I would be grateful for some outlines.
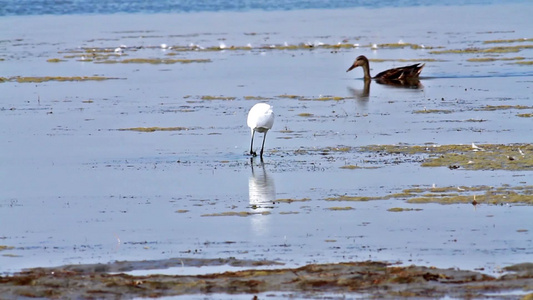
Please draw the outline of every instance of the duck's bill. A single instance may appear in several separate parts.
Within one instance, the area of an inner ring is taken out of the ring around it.
[[[348,68],[346,72],[348,72],[357,67],[357,65],[353,64],[355,65],[353,65],[349,68]]]

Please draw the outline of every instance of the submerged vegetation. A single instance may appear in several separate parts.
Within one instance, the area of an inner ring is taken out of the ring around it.
[[[449,114],[453,112],[452,110],[451,110],[433,109],[422,109],[424,110],[419,110],[413,111],[413,113],[418,114],[425,114],[436,113],[445,114]]]
[[[184,45],[138,46],[121,46],[117,48],[99,47],[88,47],[59,51],[58,54],[62,55],[62,58],[52,58],[47,60],[50,62],[61,62],[73,59],[82,62],[88,62],[108,64],[144,64],[207,63],[213,61],[208,58],[183,58],[179,59],[167,57],[174,57],[188,52],[197,53],[213,52],[236,51],[285,51],[304,50],[321,49],[330,50],[334,53],[342,49],[367,48],[401,48],[422,49],[433,49],[434,47],[403,42],[361,45],[356,43],[350,43],[345,41],[331,44],[327,43],[317,42],[312,43],[304,42],[293,44],[265,44],[254,46],[250,44],[244,45],[226,45],[222,43],[214,46],[202,46],[194,44]],[[125,58],[134,54],[137,56],[142,52],[147,50],[164,50],[164,54],[167,58],[145,58],[141,57],[131,58]],[[415,61],[415,59],[389,59],[386,61],[397,61],[402,62],[411,61]],[[427,59],[416,59],[416,61],[435,61],[437,60],[425,58]]]
[[[531,61],[522,61],[516,62],[513,64],[526,65],[533,65],[533,61],[529,60]]]
[[[234,100],[237,98],[235,97],[231,97],[217,96],[213,96],[205,95],[200,97],[201,100]]]
[[[338,168],[345,169],[373,169],[392,164],[411,163],[418,163],[423,167],[446,167],[451,169],[478,170],[501,170],[524,171],[533,171],[533,144],[523,144],[516,144],[444,145],[429,144],[425,145],[371,145],[359,147],[354,147],[341,145],[336,147],[314,148],[299,148],[287,154],[298,155],[313,155],[330,156],[334,154],[355,153],[362,155],[362,161],[357,164],[346,163]]]
[[[524,57],[509,57],[511,58],[502,57],[498,58],[494,57],[480,57],[476,58],[471,58],[467,59],[467,61],[472,62],[485,62],[504,61],[518,61],[523,60],[526,58]]]
[[[415,211],[421,211],[422,209],[405,208],[398,207],[395,207],[387,209],[387,211],[392,212],[398,212]]]
[[[517,105],[487,105],[477,109],[479,111],[493,111],[498,110],[517,109],[533,109],[533,106]]]
[[[133,63],[140,64],[144,63],[151,64],[171,64],[180,63],[184,64],[191,63],[207,63],[212,61],[209,59],[170,59],[150,58],[132,58],[134,59],[114,60],[109,60],[95,61],[95,63],[103,63],[112,64],[117,63],[128,64]]]
[[[207,214],[200,215],[203,217],[211,217],[230,216],[236,216],[245,217],[253,215],[267,215],[271,213],[268,211],[258,212],[240,211],[238,212],[230,211],[228,212],[217,213]]]
[[[66,60],[55,58],[50,58],[52,59],[48,59],[47,62],[53,63],[62,62],[66,61]]]
[[[461,54],[484,53],[509,53],[518,52],[524,49],[529,49],[533,48],[533,45],[519,45],[515,46],[504,46],[488,48],[472,48],[458,49],[438,50],[430,51],[429,54],[455,54],[453,53]]]
[[[533,117],[533,113],[526,113],[522,114],[517,114],[518,117],[529,118]]]
[[[336,211],[345,211],[354,210],[354,208],[349,206],[345,206],[347,207],[332,207],[326,208],[327,210]]]
[[[492,40],[484,41],[483,43],[487,44],[492,43],[507,43],[524,42],[533,42],[533,38],[521,38],[517,39],[508,39],[496,40]]]
[[[485,144],[483,145],[439,145],[421,146],[399,145],[373,145],[361,147],[359,151],[374,153],[380,157],[400,155],[418,155],[423,154],[427,157],[422,160],[422,167],[448,167],[451,169],[456,169],[460,168],[470,170],[533,170],[533,144],[512,144],[508,145],[498,144]]]
[[[14,77],[4,78],[6,77],[0,77],[0,82],[4,82],[13,81],[20,83],[40,83],[50,81],[57,81],[61,82],[70,81],[101,81],[105,80],[120,79],[112,77],[94,76],[73,76],[69,77],[57,76],[32,77],[27,77],[18,76]]]
[[[132,128],[122,128],[117,130],[122,131],[129,131],[146,132],[165,131],[178,131],[191,130],[190,128],[184,127],[134,127]]]
[[[428,203],[451,204],[463,203],[475,205],[484,204],[497,205],[510,204],[533,205],[533,186],[529,185],[523,186],[504,186],[496,187],[483,185],[481,186],[469,186],[428,187],[416,186],[405,189],[398,193],[391,194],[380,196],[357,196],[341,195],[329,197],[324,200],[329,201],[362,201],[383,200],[396,199],[405,200],[409,203]],[[409,208],[393,208],[388,210],[393,212],[402,211],[420,210]]]

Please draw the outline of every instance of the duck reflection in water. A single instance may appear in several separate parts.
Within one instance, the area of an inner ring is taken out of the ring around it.
[[[349,85],[348,90],[352,95],[355,99],[364,104],[365,103],[369,100],[370,88],[370,86],[371,80],[366,80],[365,78],[363,89],[357,89],[350,86]]]
[[[264,162],[261,158],[260,164],[256,165],[255,160],[252,156],[250,160],[251,168],[251,175],[249,179],[249,202],[251,211],[254,215],[250,216],[253,229],[256,234],[265,234],[268,230],[269,211],[273,208],[274,201],[276,200],[276,195],[274,179],[266,172]]]

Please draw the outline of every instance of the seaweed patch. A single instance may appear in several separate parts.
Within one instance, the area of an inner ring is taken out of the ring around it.
[[[31,77],[14,76],[16,77],[4,78],[0,78],[0,82],[14,81],[20,83],[40,83],[50,81],[68,82],[71,81],[98,81],[120,79],[115,77],[91,76],[73,76],[69,77],[57,76],[32,77]]]
[[[269,215],[270,213],[269,211],[257,212],[250,212],[246,211],[234,212],[233,211],[229,212],[216,213],[208,214],[204,214],[200,216],[205,217],[213,217],[230,216],[234,216],[245,217],[253,215]]]
[[[209,295],[213,293],[222,293],[229,297],[233,295],[245,295],[256,300],[258,292],[275,296],[279,292],[295,297],[310,298],[323,297],[324,293],[332,293],[358,297],[362,295],[373,298],[441,298],[445,297],[460,298],[486,298],[488,294],[512,291],[521,291],[527,288],[532,276],[533,263],[525,263],[509,266],[503,269],[510,273],[498,278],[472,271],[459,270],[454,268],[445,269],[421,266],[394,266],[389,263],[372,261],[323,264],[310,264],[296,268],[281,268],[265,269],[257,268],[200,275],[145,275],[137,276],[123,273],[136,267],[158,265],[183,266],[222,265],[236,261],[238,266],[254,266],[275,265],[280,263],[265,261],[253,262],[222,259],[205,260],[206,262],[185,258],[175,258],[168,261],[117,262],[113,264],[78,265],[53,268],[39,268],[29,269],[11,276],[2,277],[1,291],[3,296],[10,299],[21,298],[101,298],[115,298],[119,295],[124,298],[139,298],[192,295]],[[325,239],[325,243],[335,243],[336,239]]]
[[[512,53],[521,51],[523,49],[528,49],[533,48],[533,45],[519,45],[517,46],[504,46],[488,48],[470,48],[460,49],[438,50],[431,51],[428,53],[433,54],[465,54],[488,53]]]
[[[533,144],[512,144],[508,145],[498,144],[493,144],[473,145],[443,145],[421,146],[397,145],[374,145],[361,147],[360,151],[375,153],[381,158],[392,156],[418,155],[423,154],[427,157],[421,160],[423,167],[447,167],[451,169],[484,170],[533,170]]]
[[[146,132],[165,131],[182,131],[191,130],[190,128],[184,127],[133,127],[131,128],[122,128],[117,130],[122,131],[129,131]]]
[[[341,195],[325,198],[326,201],[362,201],[385,200],[395,199],[404,200],[408,203],[414,204],[427,203],[452,204],[467,204],[478,205],[482,204],[495,205],[512,204],[533,205],[533,186],[529,185],[515,186],[509,186],[505,185],[498,187],[482,185],[478,186],[464,186],[426,187],[415,186],[405,189],[398,193],[390,194],[382,196],[359,196]],[[387,210],[391,212],[410,211],[416,211],[421,210],[418,208],[392,208]]]
[[[452,110],[434,109],[422,109],[424,110],[419,110],[413,111],[413,113],[418,114],[429,114],[433,113],[442,114],[449,114],[453,112]]]
[[[113,64],[117,63],[128,64],[132,63],[139,64],[174,64],[179,63],[183,64],[196,63],[208,63],[212,61],[209,59],[173,59],[147,58],[131,58],[133,59],[115,60],[109,60],[95,61],[95,63],[102,63]]]

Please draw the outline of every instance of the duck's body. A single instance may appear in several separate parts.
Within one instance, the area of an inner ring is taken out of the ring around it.
[[[253,141],[256,130],[258,132],[264,133],[262,145],[260,153],[260,157],[262,158],[264,146],[265,141],[267,132],[272,128],[274,121],[274,117],[273,108],[269,104],[263,103],[257,103],[250,109],[247,120],[247,124],[251,130],[251,141],[250,154],[256,157],[256,153],[253,149]]]
[[[408,82],[417,81],[424,65],[419,63],[413,65],[390,69],[379,73],[375,76],[371,78],[370,72],[369,61],[365,56],[361,55],[362,56],[358,56],[353,64],[346,72],[348,72],[357,67],[360,66],[363,68],[365,81],[366,80],[374,79],[380,83],[401,83]]]

